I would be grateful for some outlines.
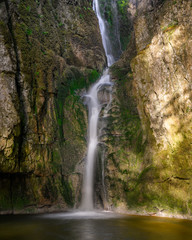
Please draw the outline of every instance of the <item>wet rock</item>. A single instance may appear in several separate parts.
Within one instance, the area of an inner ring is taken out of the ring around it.
[[[52,206],[64,208],[72,207],[75,202],[80,200],[80,194],[79,185],[75,183],[76,179],[72,177],[76,167],[83,159],[86,151],[87,115],[85,107],[82,103],[78,93],[85,90],[88,86],[98,78],[100,72],[106,64],[106,61],[96,17],[88,1],[28,1],[23,2],[11,1],[1,1],[0,6],[0,133],[0,170],[1,174],[0,184],[5,186],[9,185],[12,187],[1,187],[0,200],[0,211],[23,212],[40,212],[53,210]],[[78,170],[77,177],[82,173],[82,168]],[[6,205],[5,197],[8,204]]]

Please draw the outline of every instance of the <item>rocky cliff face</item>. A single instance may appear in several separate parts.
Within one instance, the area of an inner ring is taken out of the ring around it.
[[[86,149],[87,114],[80,98],[80,92],[97,79],[106,62],[96,17],[89,1],[40,1],[10,1],[6,0],[0,2],[0,120],[0,212],[13,213],[17,212],[50,211],[52,207],[57,208],[71,207],[78,201],[80,186],[76,184],[81,181],[81,169],[76,168],[78,162],[82,162]]]
[[[106,171],[106,179],[110,203],[113,207],[121,209],[133,209],[139,212],[155,214],[182,214],[191,215],[192,207],[192,198],[191,145],[192,141],[191,134],[192,105],[191,98],[191,64],[191,50],[192,35],[191,28],[192,20],[191,16],[192,6],[190,0],[178,1],[170,1],[150,1],[150,5],[147,1],[130,1],[128,12],[130,19],[134,19],[134,28],[131,41],[121,60],[112,67],[112,72],[116,86],[111,113],[111,123],[108,132],[108,147]]]
[[[87,0],[71,0],[33,1],[5,0],[0,2],[0,179],[0,213],[39,212],[68,208],[79,204],[83,161],[86,151],[87,115],[80,96],[90,84],[96,80],[106,63],[96,17],[92,10],[92,2]],[[96,201],[98,205],[122,211],[133,210],[138,213],[191,215],[192,205],[191,126],[192,111],[191,92],[192,21],[191,14],[192,6],[190,0],[130,0],[128,6],[126,1],[117,1],[117,14],[115,20],[111,14],[115,10],[103,1],[104,11],[111,33],[119,30],[122,50],[128,46],[121,58],[110,70],[114,82],[113,97],[107,116],[99,121],[103,126],[99,139],[104,143],[99,146],[96,180]],[[103,157],[105,160],[105,178],[106,190],[102,187],[101,166]],[[108,100],[108,92],[100,91],[100,99],[103,104]],[[113,27],[113,23],[118,20],[120,25]]]

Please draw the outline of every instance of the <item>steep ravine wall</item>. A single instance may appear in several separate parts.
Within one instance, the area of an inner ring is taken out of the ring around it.
[[[96,17],[92,9],[92,1],[82,0],[21,1],[17,0],[0,0],[0,164],[0,213],[29,213],[62,210],[79,205],[83,160],[86,154],[87,114],[80,96],[91,83],[95,81],[106,64],[106,61]],[[192,6],[190,0],[130,0],[128,5],[123,5],[118,1],[118,15],[121,46],[123,50],[128,46],[121,58],[110,70],[114,82],[113,99],[109,112],[110,116],[104,119],[107,123],[100,136],[103,143],[99,151],[96,178],[96,204],[119,211],[126,211],[142,214],[191,216],[192,206],[192,186],[191,117],[192,112],[191,93],[192,20],[191,16]],[[105,156],[105,177],[106,191],[104,194],[101,182],[101,154]],[[105,5],[105,16],[113,32],[111,10]],[[123,10],[128,6],[127,13]]]
[[[106,61],[96,17],[92,9],[92,3],[86,0],[62,1],[57,0],[49,1],[40,0],[36,1],[5,0],[0,2],[0,128],[0,213],[37,212],[49,211],[73,207],[80,197],[81,170],[81,164],[86,152],[87,116],[85,108],[80,97],[81,91],[85,90],[90,84],[96,80],[105,65]]]
[[[191,15],[192,5],[190,0],[180,0],[172,1],[167,0],[163,1],[130,1],[128,13],[134,24],[129,45],[122,57],[111,69],[115,85],[114,95],[107,133],[106,143],[107,147],[106,156],[106,174],[105,179],[108,191],[109,208],[121,211],[159,215],[176,215],[190,217],[192,212],[192,137],[191,133],[192,121],[191,83],[192,79],[192,50],[191,46],[192,40],[192,19]]]

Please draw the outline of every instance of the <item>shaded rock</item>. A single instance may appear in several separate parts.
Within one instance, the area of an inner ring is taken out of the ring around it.
[[[88,1],[1,1],[0,6],[0,122],[0,183],[1,187],[0,198],[0,212],[18,213],[51,211],[58,208],[65,209],[74,205],[76,201],[80,200],[80,187],[72,177],[76,167],[83,159],[86,151],[87,117],[85,108],[78,94],[99,78],[99,73],[105,65],[106,61],[96,17]],[[83,173],[79,168],[78,176]]]

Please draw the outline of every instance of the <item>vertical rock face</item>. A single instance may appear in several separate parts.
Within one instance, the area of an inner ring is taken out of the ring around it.
[[[96,18],[89,1],[9,1],[5,0],[0,3],[0,121],[0,212],[14,212],[49,211],[53,206],[63,208],[72,207],[79,197],[79,186],[76,182],[81,181],[81,167],[77,167],[84,157],[86,148],[86,136],[87,114],[80,98],[81,90],[85,89],[91,83],[97,79],[106,62]]]
[[[35,212],[50,211],[54,208],[68,208],[78,204],[80,196],[81,174],[86,147],[87,115],[80,96],[89,85],[97,79],[106,62],[96,18],[92,10],[91,1],[83,0],[22,1],[18,0],[10,1],[0,1],[0,164],[0,213]],[[107,116],[101,121],[106,121],[101,134],[101,144],[98,159],[104,157],[106,161],[105,179],[108,201],[104,206],[120,210],[126,209],[155,214],[192,214],[192,170],[191,133],[192,105],[191,101],[192,51],[191,11],[192,7],[190,0],[130,0],[125,13],[120,1],[110,1],[118,4],[117,18],[113,19],[107,1],[103,1],[105,8],[103,13],[111,27],[110,32],[116,31],[117,27],[113,28],[113,21],[120,21],[118,27],[122,49],[129,45],[120,60],[110,69],[115,86],[113,92],[113,100]],[[106,192],[101,190],[101,176],[97,173],[98,204],[105,200]],[[108,99],[107,93],[100,91],[99,96],[103,105]],[[97,167],[101,172],[101,163]]]
[[[191,215],[192,207],[192,199],[191,144],[192,140],[191,135],[192,104],[191,99],[191,75],[192,57],[191,47],[192,37],[191,27],[192,21],[191,14],[192,8],[191,1],[149,1],[131,1],[128,10],[134,20],[134,34],[127,50],[120,61],[112,67],[112,73],[117,89],[114,95],[113,107],[111,111],[111,126],[109,130],[108,147],[108,158],[106,179],[111,205],[122,209],[123,207],[136,210],[140,212],[183,214]]]
[[[184,129],[191,118],[191,101],[190,96],[192,75],[191,68],[191,28],[190,24],[192,21],[190,14],[191,8],[190,3],[186,1],[186,2],[174,4],[165,3],[156,20],[152,14],[147,17],[142,16],[138,18],[135,24],[136,48],[137,46],[138,55],[132,62],[132,67],[134,74],[136,93],[140,102],[145,102],[145,106],[139,107],[140,114],[143,119],[149,118],[151,128],[157,144],[163,144],[164,148],[176,146],[178,142],[184,141],[183,136]],[[151,34],[149,25],[152,20],[155,27],[155,34]],[[141,22],[145,22],[144,28],[141,29]],[[146,34],[142,42],[143,31]],[[188,125],[186,129],[190,129]]]

